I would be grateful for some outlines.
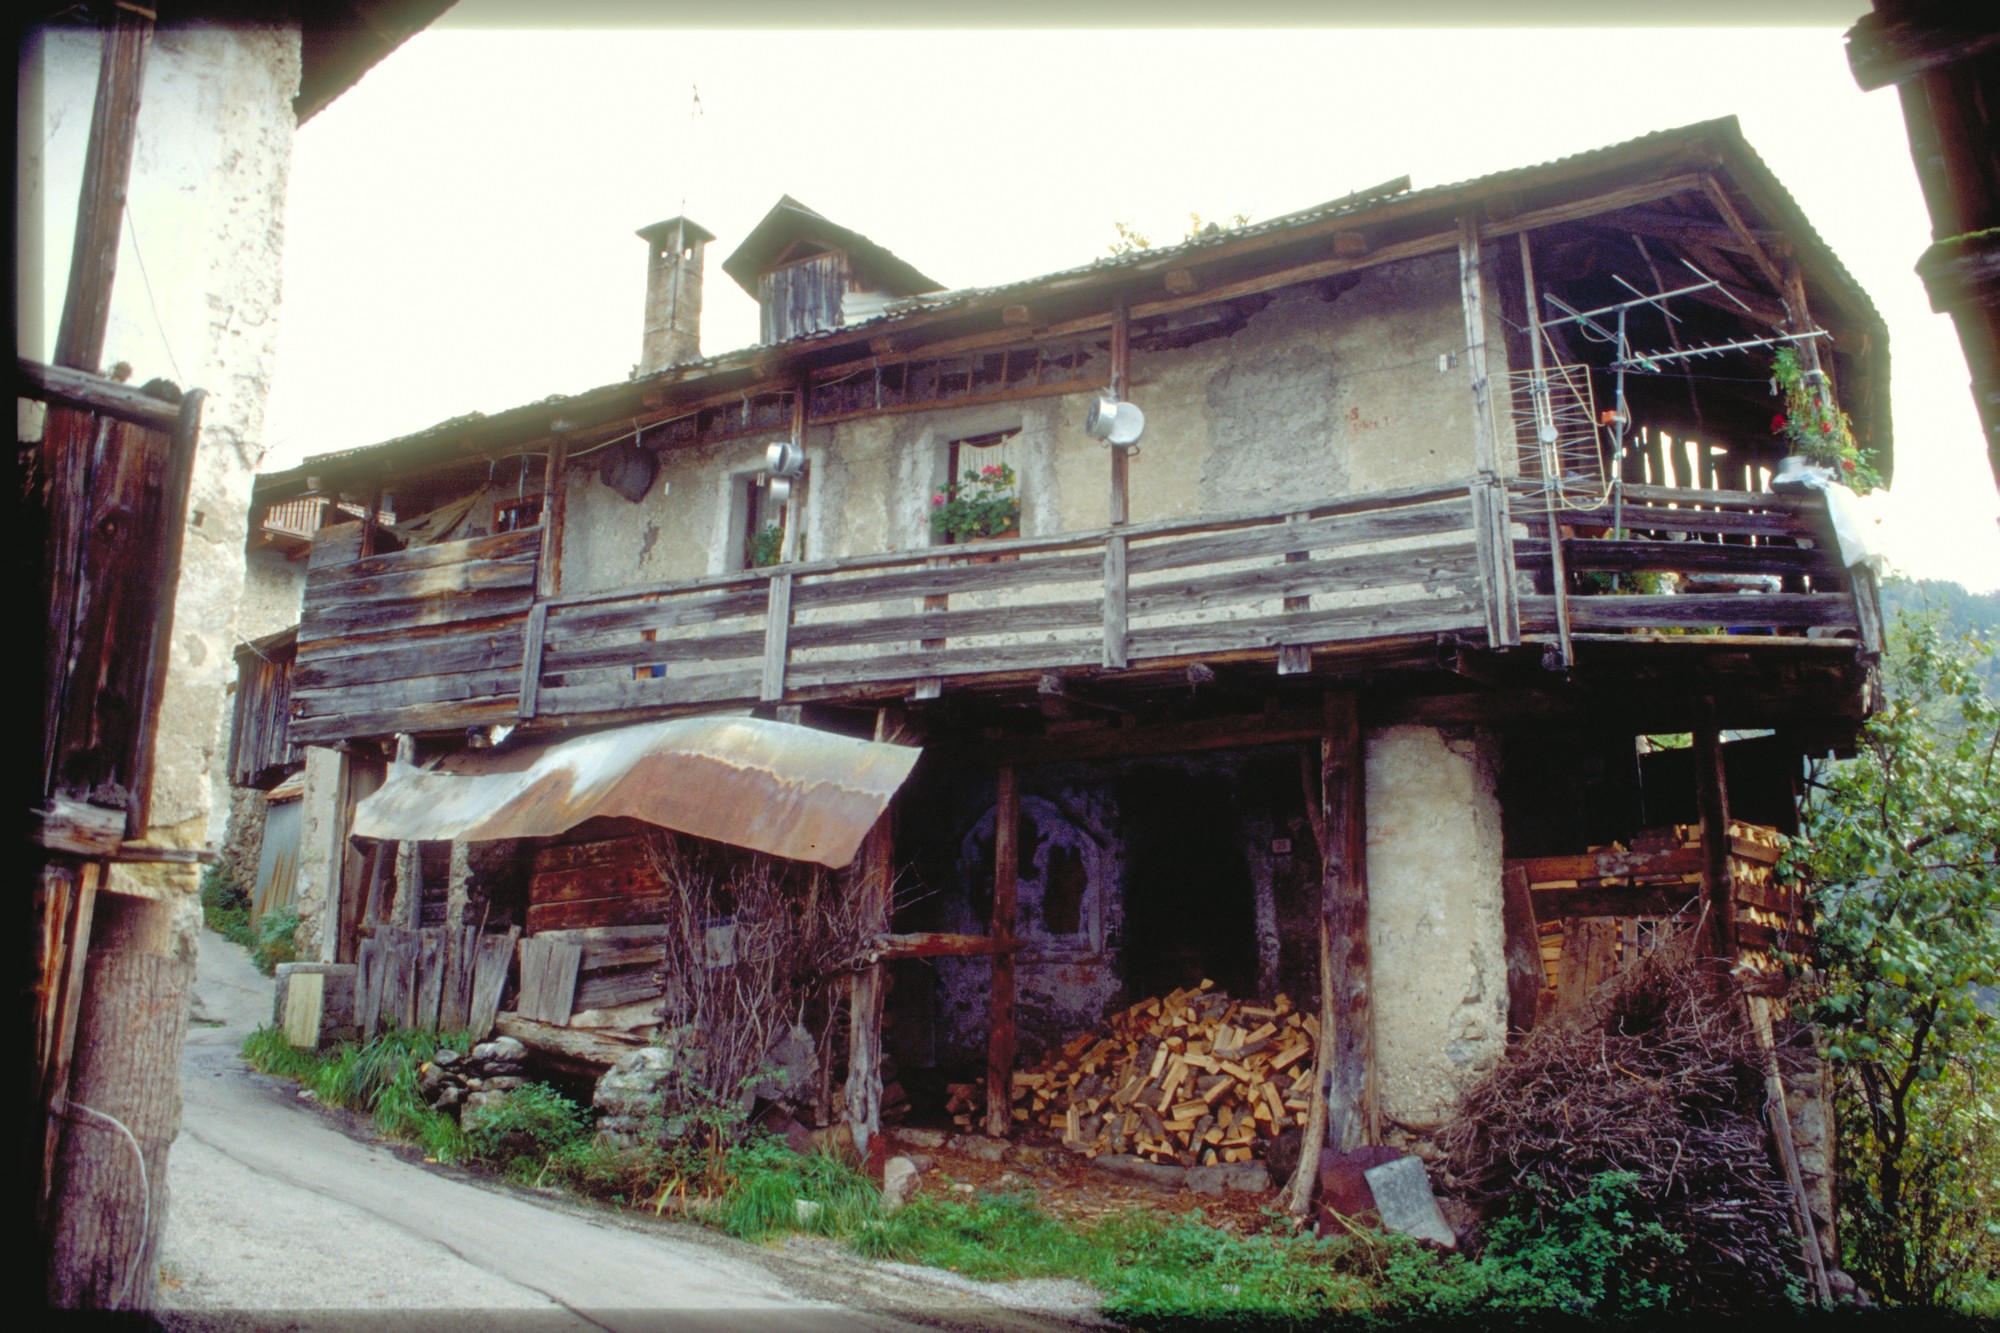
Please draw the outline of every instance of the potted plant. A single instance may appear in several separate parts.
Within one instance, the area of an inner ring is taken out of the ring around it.
[[[1857,445],[1849,416],[1836,405],[1831,383],[1823,370],[1805,370],[1794,348],[1779,349],[1772,363],[1774,385],[1783,398],[1783,410],[1772,418],[1772,430],[1786,441],[1791,451],[1773,478],[1773,489],[1802,487],[1818,468],[1821,481],[1839,481],[1865,494],[1881,482],[1871,465],[1872,454]]]
[[[1005,463],[967,470],[959,481],[952,482],[931,498],[931,525],[935,533],[957,543],[1019,535],[1020,507],[1015,472]]]
[[[773,523],[765,526],[752,535],[746,543],[747,568],[755,569],[777,565],[782,549],[784,531],[781,524]]]

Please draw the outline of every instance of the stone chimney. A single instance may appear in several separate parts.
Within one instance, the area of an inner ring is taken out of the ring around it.
[[[710,232],[684,217],[673,217],[636,232],[648,245],[647,286],[642,354],[638,374],[644,377],[673,365],[698,359],[704,247],[715,238]]]

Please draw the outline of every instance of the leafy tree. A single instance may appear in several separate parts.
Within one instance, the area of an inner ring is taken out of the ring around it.
[[[2000,1022],[1994,1001],[2000,973],[2000,704],[1983,689],[1982,672],[1996,645],[1975,635],[1949,641],[1933,617],[1904,615],[1895,624],[1886,670],[1887,703],[1866,725],[1856,758],[1835,768],[1806,807],[1795,865],[1817,891],[1823,984],[1818,1008],[1837,1075],[1844,1250],[1856,1275],[1893,1300],[1932,1304],[1960,1298],[2000,1267]]]

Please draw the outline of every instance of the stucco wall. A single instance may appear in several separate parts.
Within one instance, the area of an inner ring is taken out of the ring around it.
[[[1394,726],[1368,734],[1366,780],[1367,865],[1376,1057],[1382,1114],[1413,1131],[1429,1130],[1450,1118],[1465,1087],[1505,1054],[1507,999],[1502,910],[1502,838],[1492,737],[1480,732],[1450,733],[1422,726]]]
[[[162,28],[154,37],[143,89],[125,230],[103,363],[130,362],[137,384],[159,376],[208,391],[188,513],[168,677],[160,709],[150,839],[190,848],[207,841],[215,792],[211,781],[243,583],[247,508],[275,351],[285,196],[294,126],[291,102],[300,78],[297,27],[191,25]],[[18,312],[23,352],[49,358],[66,283],[75,209],[99,63],[99,39],[90,32],[59,30],[37,34],[24,54],[21,272],[31,275]],[[146,893],[186,891],[196,880],[192,868],[119,868],[115,884]]]
[[[1147,432],[1129,468],[1130,517],[1139,522],[1456,479],[1474,472],[1473,419],[1456,256],[1444,254],[1365,270],[1335,295],[1320,286],[1282,291],[1233,335],[1174,350],[1134,351],[1130,397],[1147,413]],[[1051,535],[1103,526],[1108,519],[1108,449],[1082,431],[1091,392],[1045,398],[861,418],[809,430],[802,530],[809,559],[930,546],[928,498],[943,484],[950,440],[1015,428],[1025,536]],[[599,482],[589,458],[572,465],[564,555],[564,588],[576,592],[690,578],[734,567],[731,489],[762,466],[765,436],[664,453],[660,480],[639,504],[628,503]],[[1497,314],[1488,329],[1492,374],[1506,371]],[[1502,464],[1511,463],[1511,445],[1503,437]]]

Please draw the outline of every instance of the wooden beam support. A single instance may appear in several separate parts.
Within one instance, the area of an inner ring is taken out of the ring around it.
[[[1108,669],[1125,669],[1128,665],[1128,610],[1127,537],[1121,533],[1115,533],[1106,539],[1104,562],[1103,591],[1104,600],[1102,665]],[[1123,454],[1114,447],[1113,454]]]
[[[107,416],[153,430],[169,432],[175,428],[179,415],[177,406],[113,380],[69,367],[45,365],[17,356],[17,391],[19,396]]]
[[[1539,386],[1546,375],[1544,339],[1539,310],[1539,295],[1536,283],[1530,234],[1524,231],[1518,236],[1534,379]],[[1557,643],[1560,667],[1567,669],[1574,660],[1570,631],[1567,578],[1562,541],[1550,542],[1551,572],[1551,590],[1555,600],[1558,636]],[[1555,513],[1555,485],[1559,480],[1548,475],[1552,458],[1540,452],[1537,444],[1543,475],[1544,510],[1552,533],[1559,531]]]
[[[539,555],[538,596],[545,599],[560,596],[562,557],[566,518],[568,439],[566,435],[557,435],[551,443],[546,460],[542,514],[542,542]]]
[[[985,1133],[996,1138],[1007,1135],[1011,1122],[1011,1076],[1017,1052],[1015,960],[1011,951],[994,954],[989,1009],[989,1035],[986,1083]],[[1013,940],[1016,934],[1020,809],[1018,777],[1015,769],[1008,765],[997,770],[994,833],[995,878],[989,935],[994,940]]]
[[[881,1022],[886,979],[884,966],[878,962],[856,973],[850,991],[849,1059],[846,1083],[847,1116],[857,1152],[866,1160],[871,1140],[880,1132],[882,1039]],[[864,929],[871,936],[887,935],[892,911],[893,875],[893,809],[885,811],[866,837],[858,857],[856,892],[860,895]],[[901,710],[885,709],[877,711],[873,738],[880,743],[892,743],[902,732]]]
[[[144,76],[154,25],[153,17],[135,6],[119,5],[113,11],[113,24],[104,37],[94,107],[86,150],[66,294],[52,359],[58,366],[95,372],[102,358],[127,200]]]
[[[1128,301],[1122,290],[1115,298],[1112,315],[1112,331],[1110,353],[1110,395],[1115,400],[1125,402],[1129,387],[1130,336],[1130,314]],[[1110,460],[1109,523],[1115,527],[1129,522],[1129,461],[1127,448],[1107,444]]]
[[[1739,248],[1752,259],[1758,270],[1770,283],[1774,293],[1786,292],[1785,277],[1753,233],[1719,181],[1712,173],[1702,173],[1701,190],[1739,243]]]
[[[1475,470],[1482,475],[1497,474],[1495,425],[1487,363],[1483,288],[1480,259],[1481,232],[1477,217],[1469,212],[1460,218],[1458,245],[1461,293],[1469,384],[1473,402],[1473,458]]]
[[[1704,696],[1692,700],[1692,734],[1697,803],[1702,831],[1703,889],[1707,918],[1707,943],[1709,955],[1721,961],[1725,970],[1736,958],[1728,813],[1725,767],[1714,699]]]

